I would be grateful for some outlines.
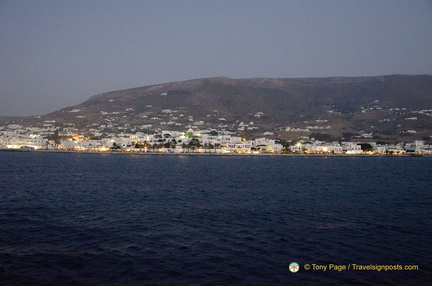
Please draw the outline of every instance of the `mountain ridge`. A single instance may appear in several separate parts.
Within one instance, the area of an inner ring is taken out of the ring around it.
[[[398,138],[407,130],[416,128],[422,136],[430,136],[432,125],[430,121],[431,117],[422,113],[414,113],[418,118],[412,122],[404,122],[406,116],[414,118],[410,113],[432,109],[432,75],[404,75],[396,74],[381,76],[347,77],[280,78],[254,78],[236,79],[225,77],[202,78],[144,86],[101,93],[93,96],[80,104],[62,109],[42,116],[23,119],[22,124],[40,125],[47,121],[54,122],[60,126],[73,126],[78,130],[101,129],[97,126],[121,126],[136,130],[151,125],[150,129],[183,129],[190,127],[204,129],[224,127],[237,132],[257,134],[266,131],[277,132],[284,128],[301,129],[311,125],[310,121],[328,122],[330,128],[322,130],[320,126],[310,132],[302,131],[286,134],[300,136],[324,131],[336,139],[344,133],[374,132],[381,135],[385,133]],[[405,112],[396,111],[402,107]]]

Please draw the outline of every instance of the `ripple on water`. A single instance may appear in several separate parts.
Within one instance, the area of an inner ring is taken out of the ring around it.
[[[143,285],[285,285],[289,284],[316,285],[352,284],[361,285],[398,284],[430,284],[432,275],[428,268],[431,231],[427,222],[432,220],[430,209],[432,194],[426,191],[432,184],[430,159],[392,158],[345,158],[237,157],[113,156],[103,156],[96,154],[64,154],[34,153],[6,154],[0,153],[1,178],[0,205],[0,279],[7,285]],[[420,264],[419,272],[355,272],[331,273],[309,272],[289,273],[288,266],[293,260],[299,263],[374,264]]]

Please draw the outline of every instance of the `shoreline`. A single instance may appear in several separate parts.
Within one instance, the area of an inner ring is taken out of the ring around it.
[[[266,153],[254,154],[232,153],[213,153],[209,152],[197,153],[192,153],[184,152],[186,153],[163,152],[151,152],[129,151],[84,151],[62,150],[30,150],[8,149],[0,149],[0,152],[24,152],[47,153],[57,153],[80,154],[102,154],[100,155],[115,154],[140,155],[147,156],[153,155],[164,156],[235,156],[250,157],[261,156],[280,157],[278,156],[287,157],[427,157],[432,156],[431,154],[306,154],[284,153]]]

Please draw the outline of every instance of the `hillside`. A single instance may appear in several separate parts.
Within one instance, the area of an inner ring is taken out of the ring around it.
[[[20,121],[26,119],[26,117],[16,117],[4,116],[0,116],[0,126],[7,124],[11,124],[9,123]]]
[[[47,123],[65,127],[73,127],[80,130],[117,131],[158,129],[183,130],[191,127],[201,129],[219,128],[235,131],[246,136],[257,136],[267,131],[286,138],[312,135],[320,137],[323,133],[327,139],[346,137],[355,134],[371,134],[377,138],[389,139],[410,136],[414,138],[432,135],[432,82],[432,76],[428,75],[410,76],[406,75],[393,75],[374,77],[344,77],[287,79],[264,78],[254,79],[206,78],[141,87],[109,92],[93,96],[81,104],[63,109],[37,118],[26,118],[21,124],[32,126],[40,126]]]

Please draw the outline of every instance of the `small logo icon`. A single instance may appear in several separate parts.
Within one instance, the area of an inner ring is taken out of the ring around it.
[[[300,267],[298,263],[294,262],[292,262],[289,266],[289,270],[293,273],[295,273],[299,271]]]

